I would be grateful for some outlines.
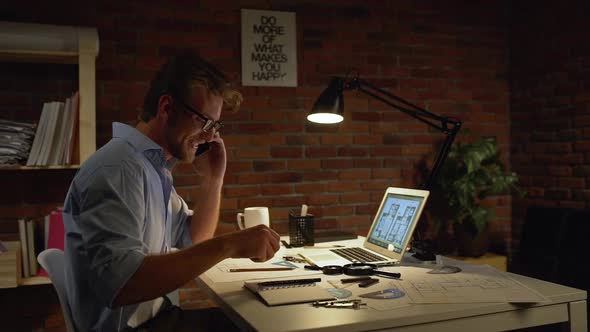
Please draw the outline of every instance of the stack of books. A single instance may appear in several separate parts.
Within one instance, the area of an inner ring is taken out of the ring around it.
[[[39,123],[36,129],[35,137],[30,150],[26,163],[27,166],[41,166],[64,165],[71,164],[75,148],[76,133],[79,109],[79,95],[77,92],[63,102],[52,101],[44,103]]]
[[[22,256],[22,277],[43,276],[47,276],[47,272],[40,268],[37,261],[37,257],[40,252],[46,249],[53,248],[64,250],[65,228],[64,230],[62,208],[56,208],[47,215],[43,217],[18,219],[18,230]]]

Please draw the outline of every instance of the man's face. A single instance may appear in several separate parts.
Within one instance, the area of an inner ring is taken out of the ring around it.
[[[219,121],[223,104],[223,100],[221,96],[209,93],[203,86],[195,86],[190,100],[184,102],[181,100],[174,100],[174,108],[169,117],[168,124],[165,134],[170,154],[174,157],[184,162],[192,162],[195,157],[195,153],[198,145],[210,141],[216,132],[214,127],[204,132],[203,128],[207,120]],[[198,115],[194,113],[198,111]]]

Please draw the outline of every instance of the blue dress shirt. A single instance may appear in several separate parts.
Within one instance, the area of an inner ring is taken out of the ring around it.
[[[105,145],[94,153],[80,168],[72,182],[65,201],[63,215],[66,234],[65,241],[65,269],[67,294],[76,327],[81,331],[118,331],[124,329],[129,318],[136,310],[137,304],[116,308],[112,306],[118,292],[137,270],[146,255],[165,253],[172,247],[181,248],[191,245],[190,225],[186,218],[193,213],[174,189],[171,172],[175,160],[167,161],[162,148],[133,127],[120,123],[113,123],[113,138]]]

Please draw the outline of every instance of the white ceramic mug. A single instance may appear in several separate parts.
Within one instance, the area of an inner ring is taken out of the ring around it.
[[[267,207],[246,207],[243,213],[237,213],[237,224],[241,230],[261,224],[269,226],[269,211]]]

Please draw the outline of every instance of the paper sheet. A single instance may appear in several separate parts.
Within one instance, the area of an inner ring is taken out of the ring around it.
[[[354,294],[349,298],[358,298],[358,295],[390,288],[396,288],[402,290],[407,295],[396,299],[363,299],[369,307],[379,310],[388,310],[413,304],[437,303],[480,303],[491,302],[514,303],[527,303],[550,302],[547,298],[538,292],[522,284],[505,273],[486,265],[461,264],[450,260],[449,264],[459,266],[463,271],[452,274],[428,274],[427,272],[436,267],[435,264],[426,265],[424,264],[405,266],[381,267],[380,270],[402,273],[402,280],[396,280],[381,278],[379,284],[366,288],[359,288],[357,283],[343,285],[336,282],[331,284],[325,281],[325,287],[344,287]],[[295,255],[303,249],[299,248],[287,249],[282,246],[273,259],[263,263],[255,263],[248,259],[226,259],[204,273],[214,282],[229,282],[258,279],[285,278],[300,276],[319,275],[326,281],[330,280],[335,281],[339,280],[342,276],[330,276],[322,275],[320,271],[311,271],[303,269],[304,264],[296,263],[297,269],[286,271],[228,272],[231,268],[265,268],[282,266],[273,264],[282,261],[284,255]],[[442,264],[448,262],[438,261]]]
[[[402,274],[402,280],[392,281],[405,291],[413,303],[423,304],[428,303],[477,303],[490,302],[527,303],[548,302],[548,299],[536,291],[525,286],[512,278],[506,273],[501,272],[487,265],[461,265],[462,271],[458,273],[448,274],[427,274],[430,269],[404,266],[391,269]]]
[[[213,282],[230,282],[247,280],[289,277],[299,276],[316,275],[321,274],[321,271],[306,270],[302,267],[306,264],[297,263],[293,263],[297,268],[293,270],[283,271],[230,272],[229,269],[240,268],[262,268],[283,267],[286,265],[274,264],[275,263],[284,262],[283,256],[288,255],[295,255],[302,249],[288,249],[281,246],[279,250],[271,260],[261,263],[256,263],[249,259],[226,259],[205,272],[205,275],[210,278]]]

